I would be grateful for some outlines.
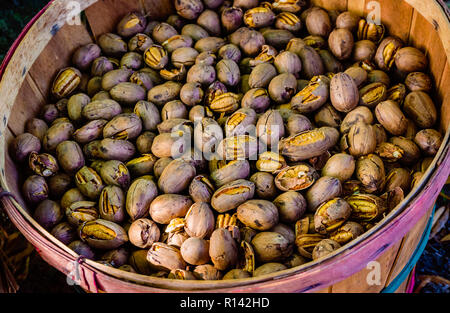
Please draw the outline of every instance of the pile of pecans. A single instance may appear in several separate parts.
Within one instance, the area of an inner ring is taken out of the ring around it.
[[[60,70],[51,88],[54,104],[45,105],[39,117],[27,120],[25,133],[16,137],[10,150],[17,163],[28,163],[28,176],[23,185],[23,195],[37,222],[80,255],[123,270],[159,277],[210,280],[243,278],[262,275],[294,267],[325,256],[364,233],[398,204],[420,179],[442,142],[442,135],[436,130],[437,110],[430,96],[432,81],[426,73],[427,59],[421,51],[386,33],[385,26],[371,23],[350,12],[327,11],[318,7],[308,7],[303,0],[278,0],[260,3],[256,0],[175,0],[176,13],[163,22],[151,21],[137,11],[127,14],[117,26],[117,34],[103,34],[93,43],[78,48],[73,54],[72,67]]]

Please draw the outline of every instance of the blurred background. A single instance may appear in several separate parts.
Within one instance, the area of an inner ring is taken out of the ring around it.
[[[8,220],[5,214],[0,211],[0,293],[9,291],[49,293],[64,292],[82,292],[66,284],[66,277],[45,263],[23,237]],[[433,226],[428,244],[415,269],[415,278],[416,282],[414,292],[423,293],[435,292],[444,293],[450,293],[450,224],[449,220],[450,198],[450,187],[446,185],[437,203]],[[28,22],[47,4],[49,0],[0,0],[0,64],[14,41]],[[445,2],[450,8],[450,1]]]

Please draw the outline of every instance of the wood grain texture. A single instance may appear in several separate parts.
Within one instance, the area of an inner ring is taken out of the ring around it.
[[[441,81],[438,93],[438,97],[442,102],[440,109],[440,129],[442,133],[445,133],[450,126],[450,96],[448,90],[449,90],[448,86],[450,81],[450,67],[447,59],[447,61],[441,77]]]
[[[387,281],[386,285],[389,285],[397,276],[404,268],[407,263],[411,257],[415,250],[422,237],[422,235],[428,222],[431,212],[430,208],[425,215],[420,219],[408,233],[403,240],[400,248],[399,249],[398,254],[392,267],[391,272]]]
[[[17,97],[15,101],[14,107],[8,120],[8,125],[12,132],[16,135],[23,133],[25,130],[25,124],[27,120],[33,117],[37,117],[42,107],[46,102],[45,97],[41,93],[39,88],[35,82],[29,74],[27,76],[20,89]]]
[[[441,40],[433,25],[423,16],[423,12],[419,12],[418,10],[414,10],[410,33],[409,40],[409,45],[413,46],[425,53],[429,62],[429,71],[432,76],[435,86],[439,86],[443,70],[447,61],[447,57]]]
[[[164,19],[170,15],[171,14],[175,13],[175,9],[172,1],[165,1],[161,2],[160,0],[142,0],[144,9],[150,20],[159,20]],[[157,10],[154,9],[157,8]]]
[[[60,70],[65,67],[70,66],[73,53],[78,47],[92,42],[92,40],[89,33],[84,25],[70,25],[66,24],[56,33],[37,59],[30,70],[30,74],[38,86],[41,92],[45,96],[49,96],[49,92],[54,78]]]
[[[17,165],[12,159],[10,155],[9,148],[13,139],[15,138],[15,136],[8,127],[2,135],[5,143],[5,147],[2,153],[5,160],[5,167],[1,169],[2,173],[6,178],[8,183],[8,188],[12,193],[16,195],[20,195],[21,185],[21,179],[19,175]],[[25,202],[21,196],[17,196],[17,201],[21,204],[23,208],[27,209]]]
[[[443,7],[435,1],[411,0],[403,0],[413,6],[415,10],[424,16],[433,27],[434,31],[436,31],[439,35],[440,41],[442,42],[446,56],[450,59],[450,22],[448,17],[445,12]],[[440,2],[444,7],[445,5],[441,0]]]
[[[124,15],[132,11],[136,11],[144,14],[144,10],[140,1],[134,0],[130,1],[116,0],[99,0],[94,4],[87,8],[85,11],[89,24],[95,38],[98,38],[101,34],[109,32],[115,32],[116,26]]]
[[[444,85],[448,86],[448,84],[444,78],[446,74],[444,69],[448,68],[448,60],[442,42],[434,28],[424,16],[416,10],[414,10],[410,33],[408,45],[415,47],[424,52],[429,62],[428,71],[434,83],[435,88],[431,95],[438,109],[445,104],[446,97],[445,96],[448,90]],[[448,106],[442,109],[440,126],[442,131],[445,132],[449,119]]]
[[[425,51],[428,46],[429,38],[430,40],[429,34],[434,31],[431,25],[417,10],[414,10],[411,25],[410,33],[408,41],[408,44],[417,48],[423,51]]]
[[[313,5],[321,7],[326,9],[330,11],[333,10],[342,11],[346,11],[347,9],[347,0],[338,0],[334,1],[322,0],[312,0],[311,2]]]
[[[348,10],[362,17],[364,13],[365,4],[365,0],[348,0],[347,3],[347,10]]]
[[[429,35],[430,41],[429,39],[428,45],[426,49],[426,53],[429,63],[429,68],[428,70],[432,77],[434,82],[435,86],[439,86],[444,68],[447,62],[447,58],[441,42],[439,38],[437,33],[433,31]]]
[[[357,273],[336,284],[332,285],[332,293],[378,293],[384,288],[393,264],[396,258],[398,250],[401,244],[401,240],[392,245],[387,251],[374,261],[378,262],[380,266],[380,284],[372,284],[370,285],[367,281],[367,279],[373,270],[373,268],[368,269],[367,267],[363,269]]]
[[[410,280],[410,276],[408,276],[408,278],[399,286],[395,292],[396,293],[405,293],[408,286],[408,284]]]

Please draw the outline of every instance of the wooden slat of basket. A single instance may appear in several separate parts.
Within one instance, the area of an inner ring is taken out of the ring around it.
[[[439,86],[444,68],[447,62],[447,59],[444,51],[443,46],[438,37],[437,33],[433,31],[429,36],[430,40],[426,49],[426,54],[429,61],[429,71],[435,84],[435,86]],[[435,96],[438,94],[434,94],[431,96]]]
[[[369,285],[367,282],[367,278],[370,273],[373,269],[369,269],[365,268],[357,273],[342,281],[337,283],[332,286],[332,292],[335,293],[378,293],[384,288],[399,248],[401,243],[401,240],[391,246],[385,253],[381,255],[378,259],[374,260],[380,264],[380,285]]]
[[[5,141],[5,149],[3,149],[2,153],[3,153],[7,163],[6,167],[1,169],[5,172],[5,173],[7,177],[10,182],[15,182],[17,185],[19,178],[19,174],[15,163],[11,158],[9,151],[12,141],[15,137],[15,135],[8,126],[5,131],[2,135],[2,137]],[[18,189],[14,188],[13,192],[19,191],[18,190]]]
[[[109,32],[115,32],[116,26],[117,24],[123,16],[125,14],[131,11],[143,12],[143,9],[141,5],[140,1],[126,1],[126,2],[119,0],[99,0],[85,10],[86,15],[91,29],[95,38],[98,38],[101,34]]]
[[[428,21],[430,25],[433,25],[432,29],[438,33],[438,37],[439,41],[443,44],[445,55],[450,56],[450,34],[448,30],[450,23],[448,16],[445,11],[446,5],[443,0],[434,0],[432,4],[430,1],[414,0],[403,0],[406,2],[411,4],[415,9],[418,12]]]
[[[175,13],[174,4],[173,6],[173,1],[165,1],[163,5],[161,5],[161,1],[155,0],[140,0],[142,3],[145,11],[150,19],[151,20],[158,20],[162,18],[167,17],[171,14]]]
[[[421,239],[421,235],[429,220],[432,208],[430,208],[424,216],[420,220],[403,239],[402,244],[399,250],[397,257],[393,266],[386,285],[390,284],[404,268],[414,252],[417,246]]]
[[[14,139],[14,135],[8,127],[1,138],[4,140],[6,149],[3,151],[5,163],[5,167],[1,169],[2,173],[6,176],[6,181],[8,188],[13,195],[18,195],[17,200],[23,208],[27,210],[27,207],[21,195],[20,176],[17,170],[17,166],[14,161],[10,157],[8,149],[12,140]]]
[[[449,77],[448,68],[448,60],[443,45],[434,28],[423,15],[416,10],[414,11],[408,44],[424,51],[430,63],[429,70],[432,78],[435,83],[435,89],[437,93],[432,94],[438,108],[440,107],[441,113],[440,117],[441,121],[440,129],[444,134],[447,128],[443,125],[448,125],[450,118],[450,101],[443,96],[448,90],[446,81],[448,82]]]
[[[438,94],[440,99],[442,99],[442,104],[440,108],[440,128],[442,133],[444,133],[450,125],[450,97],[448,93],[448,87],[450,80],[450,67],[448,62],[447,62],[443,71],[441,78],[441,82],[439,88]]]
[[[433,31],[432,27],[425,18],[425,17],[416,10],[414,10],[408,43],[411,46],[413,46],[423,51],[428,47],[428,43],[430,38],[429,33]]]
[[[9,127],[15,135],[22,134],[25,130],[25,123],[29,118],[38,117],[41,107],[46,103],[46,99],[41,93],[39,88],[36,83],[30,75],[27,75],[25,80],[20,88],[18,95],[15,101],[14,107],[8,120],[8,125]]]
[[[405,280],[398,288],[395,292],[396,293],[405,293],[410,279],[410,277],[409,275],[407,279],[405,279]]]
[[[346,11],[347,9],[347,0],[338,0],[331,2],[327,0],[313,0],[310,2],[314,5],[325,8],[328,10]]]
[[[348,0],[347,7],[348,10],[357,14],[360,16],[363,16],[364,12],[365,4],[365,0]]]
[[[78,47],[86,44],[92,42],[91,36],[84,25],[71,25],[65,24],[53,37],[49,42],[47,46],[38,57],[30,70],[30,74],[31,76],[37,84],[41,93],[45,96],[49,95],[49,91],[54,78],[59,71],[61,69],[70,65],[73,52]]]

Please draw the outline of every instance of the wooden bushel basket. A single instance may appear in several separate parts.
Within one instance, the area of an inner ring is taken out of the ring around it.
[[[171,0],[77,0],[85,14],[82,25],[70,25],[65,22],[73,15],[74,7],[69,5],[70,0],[54,0],[49,3],[26,27],[6,57],[0,73],[0,146],[4,149],[0,155],[0,179],[3,190],[1,201],[9,217],[49,264],[69,276],[84,289],[93,292],[275,292],[379,292],[393,281],[403,269],[418,245],[430,216],[433,204],[450,173],[450,159],[449,144],[450,96],[448,85],[450,78],[450,25],[445,6],[441,1],[405,0],[379,0],[381,19],[391,34],[398,36],[405,42],[426,52],[429,62],[429,71],[437,88],[433,97],[440,110],[440,129],[445,135],[442,146],[417,187],[409,193],[403,201],[372,229],[325,258],[294,268],[255,278],[219,281],[189,281],[164,279],[126,272],[88,260],[80,259],[77,254],[58,241],[31,218],[21,197],[19,169],[9,155],[7,146],[15,135],[23,133],[26,120],[37,115],[41,106],[45,105],[51,83],[59,69],[69,65],[73,50],[96,39],[101,34],[112,30],[123,15],[132,10],[145,11],[151,18],[161,19],[174,12]],[[365,17],[373,8],[367,6],[371,0],[312,0],[314,4],[333,10],[349,10]],[[372,277],[372,270],[377,270],[379,275]],[[405,291],[405,283],[397,290]]]

